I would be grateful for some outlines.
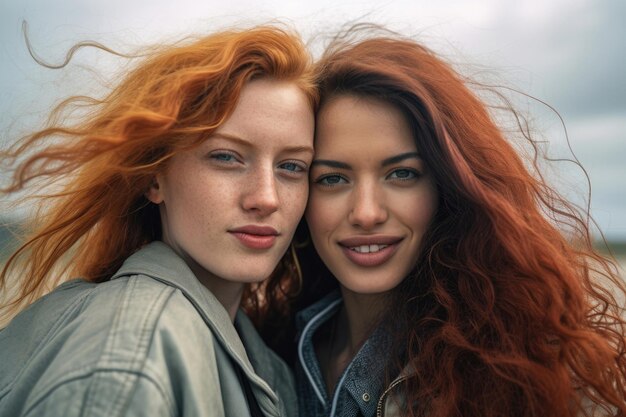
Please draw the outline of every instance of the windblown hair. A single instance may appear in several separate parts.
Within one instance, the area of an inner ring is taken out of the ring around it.
[[[401,110],[411,125],[417,147],[435,182],[439,196],[438,211],[422,241],[422,248],[412,272],[393,292],[383,323],[393,335],[387,379],[392,380],[402,368],[407,376],[398,387],[406,401],[404,416],[568,416],[599,413],[626,415],[626,349],[624,312],[611,293],[624,295],[624,287],[612,263],[593,251],[586,214],[557,194],[538,173],[531,171],[490,115],[488,106],[469,88],[478,86],[462,76],[433,52],[414,41],[391,36],[337,39],[318,62],[321,106],[337,97],[345,95],[382,100]],[[538,149],[518,115],[521,131],[535,151],[534,168],[538,168]]]
[[[37,187],[45,192],[39,198],[41,204],[28,229],[29,234],[8,260],[0,276],[0,283],[6,292],[9,276],[18,275],[21,279],[17,292],[2,309],[6,318],[38,297],[65,271],[97,283],[109,279],[127,257],[147,243],[161,238],[161,223],[158,207],[144,196],[156,174],[163,171],[174,154],[198,145],[213,133],[232,114],[244,85],[252,79],[265,78],[294,82],[309,98],[313,109],[318,100],[310,55],[297,35],[276,26],[260,26],[251,29],[224,31],[152,50],[104,99],[72,97],[62,102],[54,111],[46,128],[24,138],[0,154],[0,161],[14,170],[11,183],[1,191],[6,194]],[[296,292],[295,266],[287,254],[281,261],[270,280],[257,287],[247,289],[243,303],[258,318],[269,310],[284,310],[287,299]],[[75,109],[87,114],[80,122],[68,123]],[[85,46],[92,46],[111,51],[101,45],[85,42],[71,49],[67,62],[75,50]]]

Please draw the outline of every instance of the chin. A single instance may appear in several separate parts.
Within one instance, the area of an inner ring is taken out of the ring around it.
[[[369,295],[373,295],[385,293],[389,292],[396,287],[392,285],[388,286],[374,285],[367,286],[359,285],[344,285],[345,288],[352,292],[356,294]]]
[[[267,279],[271,275],[271,271],[267,275],[263,275],[263,276],[255,274],[253,275],[249,274],[237,274],[225,277],[222,278],[227,281],[241,283],[245,284],[258,283],[263,281]]]
[[[233,271],[225,277],[222,277],[226,280],[234,282],[251,283],[256,283],[261,282],[267,279],[273,273],[275,269],[275,265],[272,265],[272,268],[256,265],[247,267],[243,268],[242,267],[241,271]]]

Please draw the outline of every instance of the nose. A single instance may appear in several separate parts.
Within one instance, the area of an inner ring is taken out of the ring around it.
[[[348,219],[351,225],[359,227],[365,230],[370,230],[383,223],[388,220],[388,213],[384,196],[374,180],[360,184],[355,188],[352,203],[351,211],[349,212]]]
[[[244,191],[242,198],[242,206],[245,211],[254,213],[260,216],[267,216],[278,210],[279,204],[279,198],[274,170],[270,167],[263,167],[251,173],[252,175],[246,179],[246,184],[243,185]]]

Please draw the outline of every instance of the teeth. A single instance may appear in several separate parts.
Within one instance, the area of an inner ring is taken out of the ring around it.
[[[363,245],[349,248],[352,250],[359,253],[370,253],[377,252],[389,246],[387,245],[381,245],[374,244],[370,245]]]

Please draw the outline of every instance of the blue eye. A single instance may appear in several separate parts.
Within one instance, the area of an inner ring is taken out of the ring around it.
[[[233,162],[236,160],[235,156],[229,153],[225,153],[221,152],[222,153],[214,153],[210,155],[210,158],[220,162],[223,162],[228,163]]]
[[[280,165],[280,168],[290,172],[291,173],[298,173],[303,172],[307,169],[302,166],[301,165],[294,162],[287,162]]]
[[[228,166],[237,164],[240,160],[237,155],[231,152],[223,151],[217,151],[209,154],[209,158],[219,164]]]
[[[418,173],[413,170],[407,169],[396,169],[388,175],[387,179],[398,180],[403,180],[401,181],[411,180],[416,178],[419,176]]]
[[[334,175],[328,175],[318,179],[315,182],[318,184],[329,187],[347,183],[347,180],[341,176],[336,174]]]

